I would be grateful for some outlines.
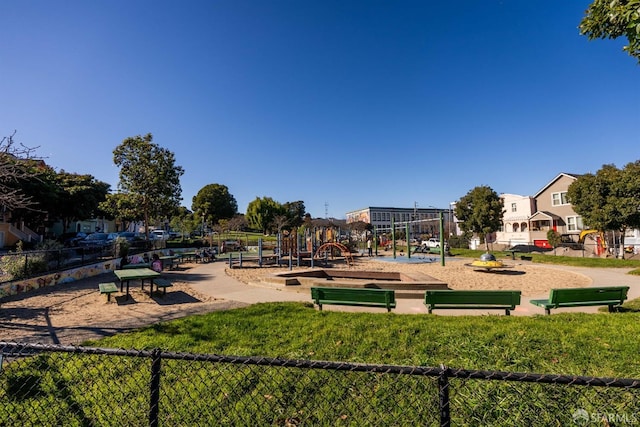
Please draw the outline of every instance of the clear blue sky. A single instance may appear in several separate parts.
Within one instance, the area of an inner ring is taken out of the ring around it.
[[[300,0],[148,1],[0,1],[0,135],[7,136],[17,129],[16,140],[36,150],[56,170],[92,175],[116,188],[119,176],[111,153],[126,137],[152,133],[157,144],[174,152],[185,173],[182,179],[183,205],[190,208],[193,196],[208,183],[226,184],[242,212],[255,197],[271,197],[280,203],[302,200],[313,217],[344,217],[346,212],[372,206],[445,208],[477,185],[488,185],[499,193],[533,195],[560,172],[578,173],[595,172],[604,164],[624,165],[640,158],[640,66],[621,50],[624,40],[589,40],[576,29],[590,1],[525,0],[399,1]]]

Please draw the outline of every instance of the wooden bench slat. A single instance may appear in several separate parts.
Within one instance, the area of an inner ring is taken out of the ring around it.
[[[551,289],[549,299],[543,299],[529,300],[532,304],[544,308],[547,315],[550,314],[550,310],[554,308],[588,306],[609,306],[609,311],[614,311],[614,307],[622,305],[627,298],[629,286],[609,286],[605,287],[569,288]]]
[[[521,291],[501,290],[429,290],[425,292],[425,298],[424,302],[430,314],[435,309],[504,309],[507,316],[521,301]]]
[[[379,289],[357,288],[323,287],[311,287],[311,295],[314,302],[322,310],[322,304],[380,307],[385,307],[389,311],[396,307],[395,294],[394,290]]]

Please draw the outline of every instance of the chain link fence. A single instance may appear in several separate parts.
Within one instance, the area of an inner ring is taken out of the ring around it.
[[[0,426],[72,425],[76,426],[304,426],[450,426],[507,426],[629,425],[640,424],[640,380],[455,369],[443,366],[435,367],[383,365],[255,357],[238,357],[202,354],[60,346],[0,342]]]

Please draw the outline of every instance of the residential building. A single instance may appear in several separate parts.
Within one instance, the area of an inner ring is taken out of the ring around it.
[[[425,233],[434,236],[439,235],[439,216],[441,212],[446,225],[452,216],[450,209],[441,209],[433,207],[422,208],[367,207],[346,213],[346,222],[349,223],[360,221],[371,224],[379,233],[390,232],[393,223],[398,229],[406,224],[410,227],[409,232],[413,238],[418,238]]]
[[[535,200],[536,212],[529,218],[530,226],[530,240],[535,245],[543,247],[550,247],[547,238],[547,231],[553,230],[560,234],[571,234],[579,236],[583,228],[582,218],[574,211],[572,205],[569,203],[567,195],[569,186],[577,179],[579,175],[564,173],[560,173],[533,196]]]
[[[504,208],[503,221],[503,226],[496,234],[496,242],[511,246],[519,244],[529,244],[530,240],[530,233],[529,220],[536,210],[534,197],[511,194],[501,194],[500,197],[503,201]]]

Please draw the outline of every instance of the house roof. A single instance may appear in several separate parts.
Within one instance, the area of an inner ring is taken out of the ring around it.
[[[537,211],[528,219],[531,220],[529,221],[539,219],[537,220],[544,219],[559,219],[561,218],[557,215],[547,211]]]
[[[536,193],[533,197],[536,198],[549,187],[559,179],[564,176],[564,177],[568,177],[574,179],[574,180],[581,176],[581,174],[577,174],[565,173],[563,172],[559,174]]]

